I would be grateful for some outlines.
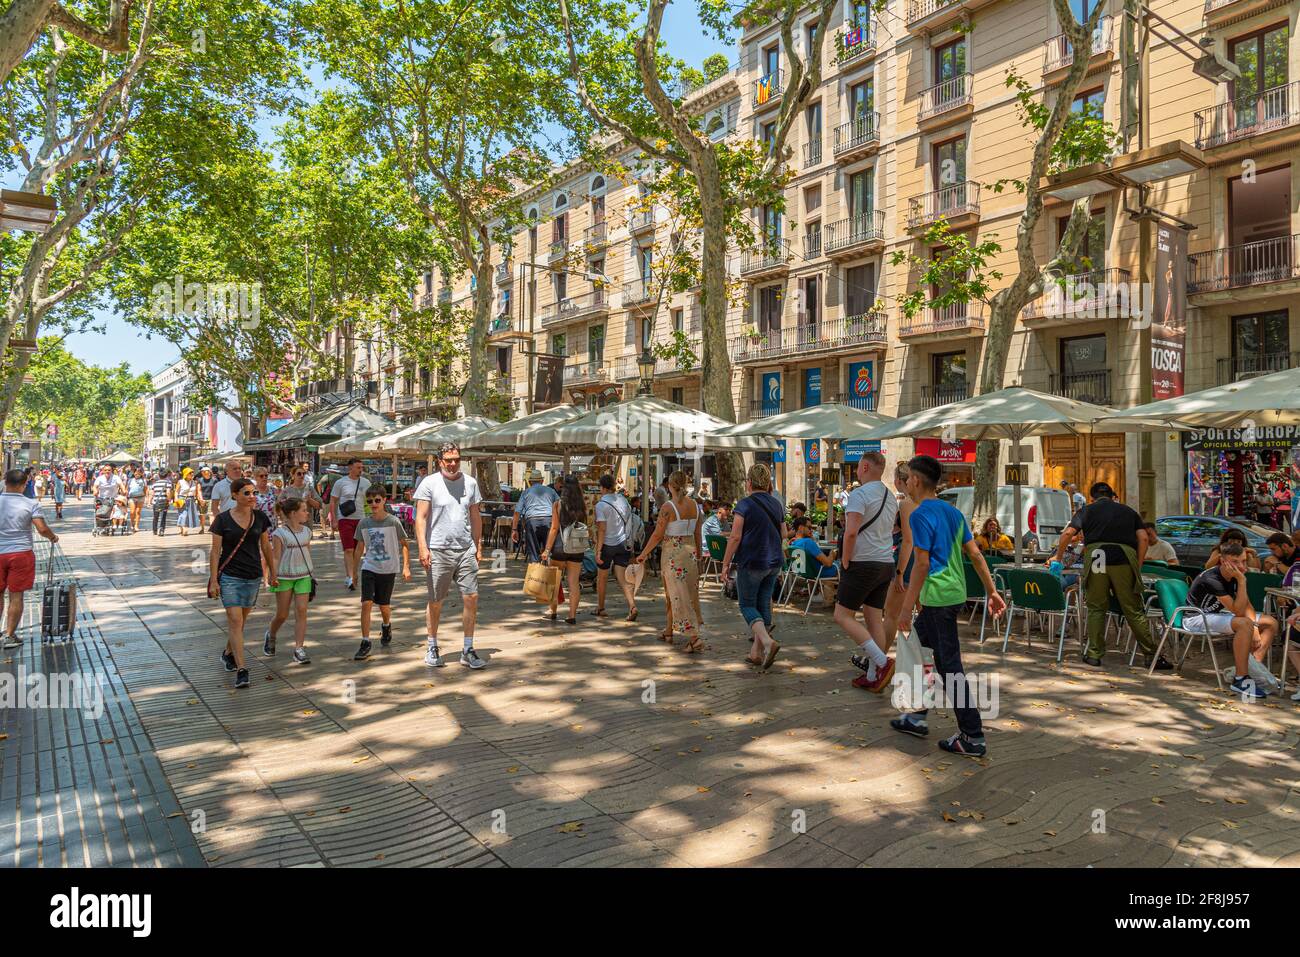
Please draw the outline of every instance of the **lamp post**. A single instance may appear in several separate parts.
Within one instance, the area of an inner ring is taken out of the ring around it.
[[[656,360],[648,346],[644,346],[637,360],[637,365],[639,376],[639,382],[638,395],[648,396],[653,394],[653,382]]]

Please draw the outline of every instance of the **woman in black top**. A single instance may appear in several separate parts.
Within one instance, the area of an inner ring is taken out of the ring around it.
[[[240,478],[231,483],[231,494],[236,505],[216,517],[210,528],[212,537],[208,597],[221,599],[227,615],[228,640],[222,656],[226,671],[237,671],[235,688],[249,687],[249,674],[244,662],[243,636],[246,619],[257,599],[265,568],[268,586],[275,585],[274,563],[269,536],[271,525],[269,517],[255,507],[255,487],[251,480]]]
[[[576,524],[587,524],[586,503],[576,477],[570,475],[565,478],[559,498],[552,505],[552,521],[545,548],[540,558],[552,565],[568,571],[570,616],[566,618],[566,624],[575,625],[580,595],[580,578],[584,553],[571,554],[564,551],[563,531]],[[556,620],[557,616],[559,589],[557,589],[549,610],[549,619]]]

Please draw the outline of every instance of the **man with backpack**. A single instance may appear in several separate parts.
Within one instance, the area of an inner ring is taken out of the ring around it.
[[[942,465],[931,456],[921,455],[909,460],[908,495],[917,503],[908,520],[913,542],[913,565],[908,577],[899,620],[902,626],[912,621],[912,610],[920,603],[921,609],[914,622],[920,645],[933,651],[935,671],[946,692],[950,689],[955,699],[948,702],[956,717],[959,732],[938,743],[941,750],[958,755],[980,757],[987,753],[980,715],[962,664],[957,623],[958,613],[967,600],[966,575],[961,555],[967,555],[986,592],[989,612],[997,619],[1005,611],[1006,602],[997,591],[987,565],[972,536],[961,511],[937,497],[936,488],[942,476]],[[919,737],[928,736],[927,711],[923,709],[890,721],[893,729]]]
[[[632,557],[630,546],[633,511],[627,499],[614,491],[615,483],[611,472],[600,476],[599,484],[603,494],[595,505],[596,531],[594,551],[597,567],[597,606],[592,613],[599,617],[606,617],[605,600],[608,577],[611,567],[628,604],[629,610],[626,620],[631,622],[636,620],[638,612],[632,587],[626,576],[626,569]]]

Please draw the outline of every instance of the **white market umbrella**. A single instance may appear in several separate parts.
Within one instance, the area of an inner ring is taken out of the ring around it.
[[[462,444],[502,423],[485,417],[474,415],[450,422],[440,423],[413,433],[399,436],[391,447],[406,449],[417,449],[423,451],[435,450],[444,442],[452,441]]]
[[[1203,390],[1179,397],[1161,400],[1132,408],[1110,412],[1107,418],[1114,426],[1149,425],[1161,428],[1230,428],[1252,424],[1257,428],[1300,424],[1300,367],[1273,373]]]
[[[1010,387],[929,409],[885,423],[858,437],[868,439],[879,439],[913,436],[941,436],[959,439],[1009,439],[1012,443],[1012,465],[1022,465],[1020,442],[1026,437],[1056,434],[1078,434],[1094,432],[1163,431],[1166,425],[1124,424],[1108,421],[1116,409],[1018,387]],[[1015,521],[1015,561],[1019,565],[1022,555],[1021,526],[1021,485],[1014,485],[1013,490]]]
[[[323,456],[335,456],[359,454],[365,451],[365,443],[369,440],[388,434],[393,430],[381,430],[367,430],[356,435],[339,439],[322,445],[318,450],[319,454]]]
[[[628,453],[634,452],[721,451],[767,451],[777,446],[769,436],[734,435],[725,433],[733,424],[705,413],[653,396],[641,395],[588,412],[570,421],[536,430],[530,438],[536,443],[570,448],[574,450]]]
[[[526,458],[528,453],[538,453],[536,435],[539,431],[582,417],[587,411],[566,403],[503,423],[496,424],[462,443],[461,450],[466,455],[496,454]],[[544,455],[559,454],[558,450],[549,449],[539,452]]]

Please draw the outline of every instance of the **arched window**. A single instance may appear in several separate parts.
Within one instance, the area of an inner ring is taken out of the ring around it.
[[[557,213],[567,208],[568,202],[567,196],[563,193],[559,193],[556,197],[554,205],[554,208]]]
[[[593,178],[591,183],[590,192],[593,196],[601,194],[606,190],[606,183],[603,176],[598,175]]]
[[[712,136],[724,127],[725,123],[721,113],[715,113],[709,120],[706,127],[706,135]]]

